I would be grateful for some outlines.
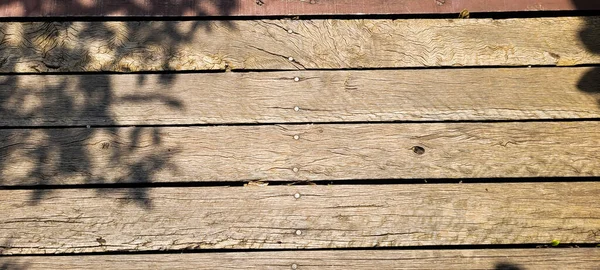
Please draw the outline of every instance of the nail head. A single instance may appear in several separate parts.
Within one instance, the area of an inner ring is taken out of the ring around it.
[[[290,61],[294,61],[294,58],[293,57],[289,57],[288,60]]]
[[[296,264],[292,264],[291,267],[291,269],[296,270],[298,267],[298,265]]]
[[[294,80],[294,81],[298,82],[300,80],[299,77],[295,77]]]
[[[299,135],[295,135],[292,137],[296,140],[299,140]]]
[[[293,170],[293,172],[298,172],[299,170],[299,169],[295,167],[291,170]]]
[[[298,199],[302,196],[298,193],[296,193],[295,195],[294,193],[294,198]]]
[[[287,32],[291,34],[293,33],[293,30],[292,29],[288,29]]]
[[[299,111],[300,109],[297,105],[295,108],[294,106],[294,111]]]
[[[302,231],[301,230],[297,230],[296,233],[296,235],[301,235],[302,233]]]

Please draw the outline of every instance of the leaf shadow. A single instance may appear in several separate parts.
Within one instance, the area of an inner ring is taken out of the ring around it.
[[[583,18],[585,19],[585,24],[579,33],[579,37],[588,52],[592,54],[596,54],[600,55],[600,30],[600,18],[588,16]],[[595,95],[600,95],[600,67],[597,66],[592,68],[582,76],[578,83],[578,88],[584,92]],[[592,1],[582,0],[572,0],[577,9],[584,10],[594,5]],[[597,99],[598,104],[600,107],[600,98]]]
[[[520,266],[515,264],[504,262],[500,262],[502,263],[497,263],[494,268],[496,270],[522,270],[525,269]]]
[[[123,127],[121,121],[124,116],[115,114],[113,110],[116,104],[128,104],[139,107],[162,108],[185,111],[185,102],[167,91],[177,79],[177,73],[137,74],[137,85],[130,84],[131,90],[116,84],[115,79],[119,75],[102,72],[113,70],[128,72],[141,71],[140,66],[155,64],[155,58],[159,59],[158,67],[167,72],[178,69],[171,62],[177,56],[179,48],[194,41],[200,31],[209,31],[215,24],[205,21],[186,22],[184,28],[176,21],[40,21],[35,22],[8,22],[0,24],[0,63],[0,151],[0,186],[18,186],[31,188],[31,204],[37,204],[52,193],[52,188],[36,188],[46,186],[69,185],[139,184],[141,187],[130,187],[130,198],[146,209],[152,209],[152,201],[144,187],[166,173],[177,174],[180,169],[172,161],[181,150],[165,144],[162,127]],[[182,15],[192,11],[181,1],[173,1],[168,7],[171,15]],[[124,2],[133,14],[150,14],[158,10],[142,10],[131,1]],[[154,77],[162,90],[146,90],[144,86],[149,76]],[[230,3],[215,6],[224,15],[236,8],[237,0]],[[150,0],[148,4],[154,8],[171,1]],[[142,46],[141,57],[130,50],[133,45]],[[100,7],[88,6],[76,6],[84,11]],[[95,66],[99,57],[104,57],[101,66]],[[17,74],[32,70],[41,74]],[[195,14],[205,14],[205,10],[195,9]],[[109,190],[98,186],[99,194]],[[87,42],[67,42],[70,38]],[[70,73],[72,68],[86,73]],[[27,8],[34,11],[42,7],[32,6]],[[5,5],[21,1],[6,0]],[[25,5],[37,1],[24,1]],[[218,26],[228,26],[225,21]],[[166,48],[157,52],[157,47]],[[139,125],[146,124],[141,119]],[[47,73],[68,72],[57,74]]]

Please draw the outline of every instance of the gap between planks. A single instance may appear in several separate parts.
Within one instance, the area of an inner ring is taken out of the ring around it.
[[[228,187],[178,188],[48,190],[41,196],[34,191],[20,190],[0,190],[0,226],[0,244],[3,254],[45,254],[95,252],[119,252],[200,249],[302,249],[470,245],[501,244],[540,244],[558,240],[562,243],[600,243],[600,209],[591,203],[600,195],[600,182],[565,182],[558,183],[449,184],[445,185],[321,186]]]
[[[0,73],[112,71],[118,72],[188,70],[264,69],[273,70],[417,67],[446,66],[508,66],[551,65],[568,66],[600,63],[600,36],[593,34],[600,31],[600,17],[554,17],[550,18],[486,19],[452,19],[382,20],[364,19],[342,20],[277,20],[209,21],[49,22],[9,22],[0,24]]]
[[[312,122],[448,121],[528,120],[545,119],[581,119],[600,118],[600,74],[597,67],[574,68],[519,68],[415,70],[315,71],[188,74],[72,75],[16,75],[0,76],[0,126],[6,127],[90,125],[94,126],[135,125],[177,125]]]
[[[600,249],[587,249],[486,249],[464,250],[398,250],[312,251],[248,252],[198,253],[194,254],[168,254],[85,256],[86,255],[66,256],[4,257],[0,257],[0,268],[17,270],[76,269],[102,270],[107,269],[139,270],[154,269],[299,269],[396,269],[400,266],[404,269],[454,269],[458,270],[483,269],[554,269],[559,270],[572,268],[593,270],[600,264]]]

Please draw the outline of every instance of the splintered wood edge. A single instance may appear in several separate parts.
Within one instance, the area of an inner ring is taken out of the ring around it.
[[[359,250],[307,251],[251,252],[233,252],[182,254],[156,254],[138,255],[134,254],[120,255],[88,256],[84,255],[70,256],[0,257],[0,266],[14,270],[79,269],[99,270],[110,269],[137,270],[156,269],[321,269],[398,269],[399,265],[404,269],[437,269],[441,266],[445,269],[467,270],[472,269],[566,269],[574,267],[578,269],[596,269],[600,261],[600,248],[573,248],[571,249],[490,249],[438,250]]]
[[[119,252],[202,249],[303,249],[475,245],[498,244],[549,244],[556,240],[563,244],[576,243],[580,244],[600,242],[600,209],[591,204],[600,194],[600,182],[564,182],[558,183],[448,184],[440,185],[272,186],[178,188],[92,189],[64,189],[39,192],[28,190],[0,190],[0,244],[3,254],[48,254],[94,252]]]

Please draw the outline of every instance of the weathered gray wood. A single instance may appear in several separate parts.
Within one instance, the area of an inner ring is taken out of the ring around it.
[[[0,76],[0,126],[67,125],[121,125],[249,123],[316,122],[341,121],[490,120],[599,118],[600,76],[588,76],[595,73],[592,68],[525,68],[521,69],[466,69],[418,70],[315,71],[242,73],[181,74],[172,76],[142,74],[134,75],[18,75]]]
[[[515,177],[600,176],[600,122],[592,121],[574,122],[445,123],[431,124],[390,124],[234,126],[146,128],[133,128],[13,129],[0,131],[0,185],[70,184],[132,182],[227,181],[270,180],[297,181],[301,180],[462,178]]]
[[[600,55],[594,55],[580,39],[579,33],[585,26],[591,33],[600,31],[600,17],[555,17],[551,18],[525,18],[500,20],[484,19],[358,20],[263,20],[241,21],[133,22],[26,22],[4,23],[0,25],[0,72],[111,71],[188,70],[264,69],[340,68],[507,65],[570,65],[600,63]],[[586,40],[587,44],[599,44],[600,40]]]
[[[224,187],[125,189],[75,189],[47,190],[44,198],[37,200],[33,190],[0,190],[0,239],[4,254],[27,254],[197,249],[328,248],[484,244],[523,244],[550,243],[554,238],[564,243],[596,243],[600,241],[600,208],[593,203],[600,193],[600,182],[572,182],[568,183],[512,183],[490,184],[311,186]]]
[[[238,252],[183,254],[163,254],[90,256],[46,256],[24,257],[0,257],[0,268],[17,270],[78,269],[102,270],[107,269],[141,270],[152,269],[295,269],[302,269],[448,269],[472,270],[489,269],[554,269],[558,270],[569,269],[596,269],[600,262],[600,249],[580,248],[574,249],[508,249],[454,250],[367,250],[305,251],[255,252]]]

